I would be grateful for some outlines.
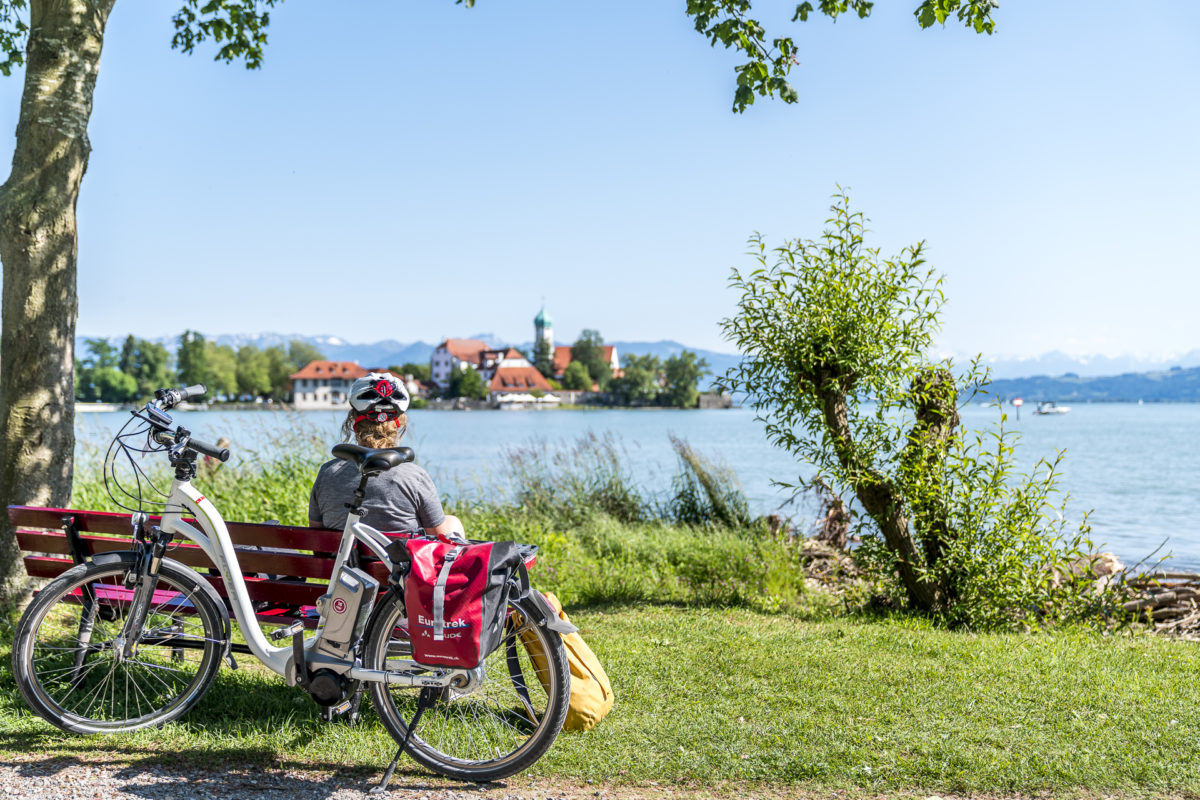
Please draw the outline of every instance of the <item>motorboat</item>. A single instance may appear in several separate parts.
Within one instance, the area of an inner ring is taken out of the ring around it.
[[[1070,412],[1070,407],[1066,406],[1059,406],[1053,401],[1039,401],[1033,414],[1040,415],[1062,415]]]

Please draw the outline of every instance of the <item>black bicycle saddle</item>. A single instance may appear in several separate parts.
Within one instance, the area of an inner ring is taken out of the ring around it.
[[[377,449],[373,449],[351,444],[338,444],[333,447],[331,453],[335,457],[355,464],[363,476],[374,476],[404,463],[415,461],[415,453],[410,447],[401,447]]]

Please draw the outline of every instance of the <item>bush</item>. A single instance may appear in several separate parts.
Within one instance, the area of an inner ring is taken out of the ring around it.
[[[951,624],[997,627],[1094,614],[1106,604],[1081,581],[1054,582],[1050,576],[1093,550],[1085,517],[1073,527],[1065,523],[1057,493],[1055,463],[1041,463],[1031,476],[1013,470],[1013,438],[1002,429],[976,438],[963,433],[956,404],[987,378],[976,366],[957,376],[950,361],[929,358],[944,302],[940,277],[925,266],[922,242],[889,259],[864,244],[866,218],[851,210],[848,197],[838,194],[820,240],[790,240],[769,252],[761,236],[751,239],[752,269],[733,272],[732,284],[742,292],[737,315],[723,322],[725,333],[745,358],[722,382],[747,396],[771,440],[817,476],[791,485],[826,484],[857,501],[861,559],[896,601]]]

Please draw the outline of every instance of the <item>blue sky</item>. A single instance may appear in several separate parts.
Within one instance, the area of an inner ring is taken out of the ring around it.
[[[736,55],[710,49],[682,12],[684,4],[622,0],[604,3],[481,0],[471,11],[445,0],[289,0],[274,12],[265,67],[258,73],[170,51],[170,3],[119,0],[109,24],[90,131],[94,150],[80,200],[79,333],[87,335],[276,332],[331,333],[353,341],[434,339],[488,330],[509,341],[528,341],[543,296],[561,341],[594,327],[611,340],[673,339],[723,351],[718,322],[735,309],[727,279],[755,229],[772,241],[818,235],[835,184],[847,186],[886,254],[923,238],[949,292],[942,345],[948,350],[1013,356],[1044,352],[1169,354],[1200,347],[1200,265],[1195,244],[1200,214],[1200,3],[1172,0],[1143,7],[1113,2],[1004,2],[992,38],[955,27],[920,31],[908,3],[880,2],[871,18],[789,24],[788,3],[759,1],[763,18],[796,36],[802,61],[791,77],[802,98],[797,106],[761,101],[741,116],[730,113]],[[17,75],[0,82],[0,158],[9,163],[21,85]]]

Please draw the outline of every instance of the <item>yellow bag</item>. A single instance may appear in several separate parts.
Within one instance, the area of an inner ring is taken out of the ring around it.
[[[565,647],[571,678],[569,706],[563,730],[589,730],[601,721],[611,710],[614,700],[611,684],[603,668],[592,650],[577,632],[561,636]],[[548,666],[544,652],[534,632],[526,631],[521,634],[522,643],[525,647],[543,685],[543,689],[548,690]],[[544,593],[545,597],[561,619],[570,622],[560,602],[553,593]]]

